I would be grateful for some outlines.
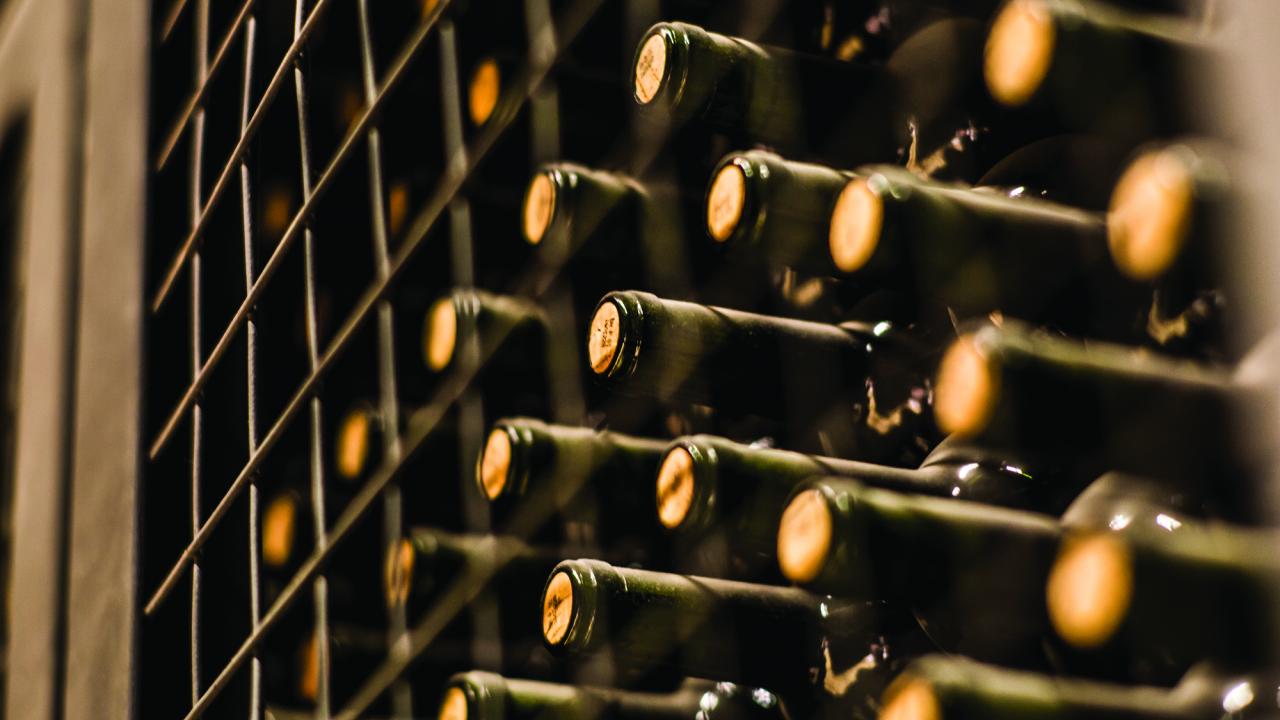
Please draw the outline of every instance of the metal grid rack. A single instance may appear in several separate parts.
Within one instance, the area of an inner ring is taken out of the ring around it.
[[[381,663],[357,675],[335,671],[333,586],[380,582],[348,571],[362,562],[375,567],[431,496],[416,485],[434,474],[471,492],[471,466],[489,420],[474,380],[487,359],[474,341],[448,378],[424,379],[416,341],[428,301],[450,286],[475,286],[538,299],[552,328],[550,419],[579,425],[590,418],[577,349],[582,324],[556,270],[517,259],[496,271],[476,259],[491,260],[489,197],[474,206],[475,178],[499,152],[511,183],[520,188],[540,162],[567,159],[641,175],[652,168],[667,136],[619,133],[608,146],[563,147],[555,73],[582,34],[616,40],[618,69],[628,64],[635,42],[653,21],[680,17],[658,0],[388,1],[322,0],[267,3],[170,0],[154,6],[151,213],[148,247],[148,380],[141,589],[140,715],[152,717],[263,714],[274,663],[287,662],[294,650],[276,636],[314,631],[318,676],[314,712],[317,717],[429,715],[405,678],[452,618],[471,611],[487,580],[483,572],[462,576],[423,618],[387,613]],[[287,577],[272,579],[262,567],[262,518],[268,499],[285,488],[286,478],[298,478],[312,532],[303,558]],[[382,424],[380,465],[354,486],[333,477],[334,431],[341,414],[360,401],[372,403]],[[671,3],[697,22],[750,39],[781,32],[784,2]],[[514,58],[492,117],[478,124],[466,116],[465,81],[483,51],[467,44],[487,34],[499,39],[482,50]],[[477,497],[456,510],[461,529],[487,531],[487,512]],[[448,422],[456,425],[456,443],[442,449],[431,442]],[[616,104],[620,116],[629,114],[630,96],[618,82]]]
[[[508,17],[483,17],[482,3],[395,3],[348,0],[261,4],[251,0],[213,12],[209,0],[158,2],[153,67],[153,161],[149,291],[149,430],[145,488],[141,681],[142,714],[195,717],[247,704],[252,717],[263,712],[264,657],[270,633],[308,602],[318,644],[317,717],[355,717],[373,709],[410,716],[409,692],[396,682],[442,627],[482,589],[484,577],[465,578],[426,616],[409,627],[402,610],[387,619],[387,660],[342,699],[333,698],[329,649],[329,569],[344,543],[376,521],[383,546],[399,537],[406,522],[399,484],[445,414],[458,407],[458,456],[468,471],[486,421],[470,381],[485,360],[474,346],[467,362],[429,396],[402,377],[408,362],[421,362],[402,329],[421,322],[424,292],[475,282],[475,252],[466,184],[491,150],[509,139],[518,117],[530,121],[534,142],[520,184],[539,162],[558,158],[556,87],[547,76],[565,49],[600,10],[601,0],[527,0]],[[282,472],[286,455],[305,458],[312,542],[311,551],[273,597],[264,597],[260,521],[271,474]],[[354,394],[347,377],[371,372],[377,381],[365,384],[383,422],[382,465],[358,486],[335,493],[329,464],[334,416]],[[497,111],[478,128],[463,116],[463,22],[514,25],[517,76],[504,80]],[[658,17],[656,3],[628,2],[620,9],[634,38]],[[581,391],[557,392],[553,418],[582,418]],[[528,295],[546,290],[547,269],[509,279],[507,289]],[[412,153],[413,176],[390,187],[387,167],[397,153]],[[576,342],[569,340],[563,370],[569,386],[577,382]],[[466,526],[484,528],[484,508],[466,508]],[[342,115],[334,122],[316,108],[337,101]],[[339,216],[367,212],[367,225]],[[569,337],[577,320],[559,314]],[[306,362],[280,359],[290,351]]]

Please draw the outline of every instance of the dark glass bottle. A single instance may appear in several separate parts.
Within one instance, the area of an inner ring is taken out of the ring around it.
[[[732,253],[756,257],[768,263],[793,267],[815,275],[831,274],[829,243],[831,210],[840,191],[853,177],[852,173],[815,164],[788,160],[763,149],[732,153],[722,159],[714,171],[708,187],[705,212],[707,233]]]
[[[865,167],[841,189],[829,214],[828,271],[849,281],[874,287],[900,288],[920,298],[943,303],[961,318],[983,317],[994,311],[1100,337],[1127,339],[1137,337],[1150,295],[1147,289],[1124,278],[1107,259],[1106,224],[1103,216],[1031,197],[1014,196],[994,188],[971,188],[924,181],[898,167]]]
[[[388,607],[404,606],[410,625],[420,622],[430,613],[442,613],[447,623],[442,635],[441,646],[467,648],[463,662],[491,670],[544,678],[557,676],[536,634],[540,584],[562,554],[528,545],[512,537],[491,535],[461,535],[415,528],[391,548],[384,567],[384,593]],[[477,615],[477,607],[493,608],[485,611]]]
[[[1057,0],[1015,0],[1007,4],[994,21],[986,46],[985,75],[990,94],[1001,104],[1033,111],[1051,135],[1053,130],[1083,130],[1137,141],[1211,129],[1218,120],[1195,103],[1185,89],[1198,79],[1207,81],[1222,55],[1218,49],[1196,36],[1195,28],[1188,20],[1171,16],[1140,15],[1113,9],[1103,4]]]
[[[783,513],[778,532],[777,553],[783,576],[815,591],[899,603],[911,609],[940,648],[987,660],[1034,666],[1043,664],[1042,643],[1051,633],[1040,592],[1059,547],[1059,527],[1051,516],[950,499],[906,494],[866,486],[849,479],[823,479],[801,484]]]
[[[782,697],[788,716],[818,714],[831,707],[841,707],[844,716],[865,716],[880,688],[924,642],[910,619],[881,604],[845,602],[815,595],[796,589],[617,567],[593,560],[573,560],[559,563],[544,588],[542,625],[545,644],[556,654],[582,658],[609,656],[616,665],[629,668],[666,667],[685,675],[767,688]]]
[[[642,292],[620,291],[604,296],[593,315],[587,345],[588,362],[596,377],[610,389],[669,402],[703,404],[730,415],[751,415],[789,421],[807,432],[826,432],[837,454],[878,461],[914,465],[935,441],[924,377],[915,370],[927,361],[928,353],[887,322],[871,327],[848,324],[840,326],[787,319],[664,299]]]
[[[679,438],[668,447],[657,475],[658,518],[664,526],[676,532],[683,544],[700,545],[710,537],[723,535],[723,543],[715,544],[719,561],[708,568],[698,564],[698,573],[746,579],[776,575],[777,527],[787,500],[798,485],[816,476],[839,476],[853,478],[870,486],[922,494],[991,503],[1011,507],[1046,509],[1052,490],[1043,478],[1032,477],[1028,470],[1013,463],[995,462],[976,454],[948,453],[931,454],[918,469],[907,469],[740,444],[719,437],[702,435]]]
[[[1196,523],[1167,515],[1154,526],[1135,527],[1122,535],[1110,530],[1072,533],[1065,541],[1045,586],[1048,613],[1058,637],[1075,652],[1066,653],[1064,661],[1078,673],[1170,686],[1196,663],[1207,659],[1225,671],[1243,671],[1276,663],[1277,655],[1273,642],[1280,577],[1275,533],[1213,523]]]
[[[1125,347],[1072,341],[1007,320],[1001,327],[984,327],[957,339],[940,364],[934,405],[940,427],[988,447],[1065,460],[1093,476],[1112,469],[1157,478],[1203,496],[1230,516],[1249,517],[1257,512],[1246,480],[1271,453],[1261,438],[1266,434],[1240,424],[1259,421],[1263,393],[1233,380],[1227,373],[1207,365],[1157,356]]]
[[[444,692],[438,717],[442,720],[531,720],[535,718],[571,720],[690,720],[700,716],[706,720],[748,718],[784,718],[780,704],[769,692],[723,683],[688,681],[671,693],[639,692],[600,687],[575,686],[503,677],[492,673],[472,671],[455,675]]]
[[[426,314],[423,331],[423,358],[429,371],[437,375],[437,384],[448,378],[467,377],[474,372],[488,408],[500,414],[545,414],[547,386],[547,322],[540,308],[525,299],[493,294],[475,289],[456,289],[431,305]]]
[[[1184,678],[1176,688],[1122,685],[1042,675],[976,663],[966,659],[940,656],[925,657],[912,663],[886,692],[880,717],[884,720],[957,720],[973,718],[996,720],[1026,719],[1031,720],[1185,720],[1214,717],[1248,719],[1274,716],[1279,709],[1276,679],[1266,675],[1233,677],[1199,672]]]
[[[850,146],[842,154],[862,162],[894,160],[900,143],[896,140],[890,111],[896,106],[889,78],[874,68],[760,45],[681,22],[664,22],[651,27],[638,45],[633,75],[635,101],[648,111],[661,113],[679,123],[695,119],[723,132],[739,143],[758,143],[801,151],[821,148],[827,139],[840,135]],[[823,112],[809,111],[822,106]]]
[[[643,554],[652,550],[661,534],[652,510],[652,481],[665,447],[665,442],[586,428],[550,424],[526,417],[499,420],[492,428],[476,465],[476,486],[490,502],[497,526],[511,525],[511,533],[526,537],[547,518],[556,517],[573,526],[573,535],[591,535],[574,539],[616,549],[626,545]]]

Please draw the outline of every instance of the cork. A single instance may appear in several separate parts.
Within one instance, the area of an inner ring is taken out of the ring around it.
[[[429,369],[435,372],[440,372],[450,364],[457,342],[457,315],[451,297],[446,297],[438,300],[430,307],[427,313],[424,331],[424,358]]]
[[[553,645],[561,644],[567,635],[571,624],[574,608],[573,583],[567,572],[559,571],[551,578],[544,593],[543,602],[543,634],[546,641]]]
[[[415,562],[415,555],[412,542],[406,538],[402,538],[388,550],[384,572],[384,586],[385,598],[388,608],[395,608],[404,606],[407,602],[412,580]]]
[[[336,446],[336,464],[339,475],[346,480],[355,480],[364,473],[370,452],[370,446],[373,434],[373,420],[366,408],[356,408],[347,414],[339,427]]]
[[[972,335],[966,335],[956,340],[946,352],[940,364],[934,395],[934,414],[939,428],[944,432],[966,437],[978,434],[990,423],[999,398],[1000,378],[997,363],[985,355]]]
[[[479,468],[479,484],[484,495],[491,501],[497,499],[506,488],[510,470],[512,451],[510,439],[504,429],[499,427],[491,430],[482,453]]]
[[[468,95],[468,104],[470,119],[475,126],[484,125],[492,115],[497,105],[501,89],[501,78],[499,66],[495,60],[490,57],[481,61],[474,70],[469,84]]]
[[[291,495],[281,495],[272,500],[264,515],[262,529],[262,554],[264,562],[271,567],[279,568],[287,564],[293,553],[297,522],[297,503]]]
[[[654,99],[661,89],[665,77],[668,51],[665,38],[659,33],[654,33],[645,40],[637,57],[634,69],[634,95],[639,104],[648,104]]]
[[[466,720],[468,716],[468,703],[464,692],[460,687],[450,686],[445,693],[438,712],[438,720]]]
[[[400,180],[393,183],[388,194],[388,229],[391,235],[398,236],[404,226],[408,213],[410,198],[409,186],[405,181]]]
[[[833,520],[825,499],[819,490],[811,489],[798,493],[786,507],[779,525],[777,551],[780,568],[784,576],[795,583],[805,583],[816,579],[822,571],[833,543]]]
[[[1052,569],[1046,587],[1047,612],[1056,631],[1069,644],[1078,648],[1096,648],[1106,643],[1117,631],[1128,612],[1133,592],[1132,562],[1128,548],[1118,537],[1107,532],[1067,540]]]
[[[525,195],[523,209],[523,231],[526,241],[533,245],[539,244],[543,238],[554,214],[557,200],[556,187],[547,173],[538,173],[530,182]]]
[[[611,368],[620,344],[620,318],[616,306],[611,302],[604,302],[597,308],[590,325],[588,341],[588,361],[595,374],[606,374]]]
[[[935,691],[929,682],[905,672],[894,680],[884,694],[879,720],[940,720],[942,716],[941,708]]]
[[[869,185],[866,178],[855,178],[846,184],[838,196],[832,211],[829,229],[829,250],[834,265],[842,272],[850,273],[860,270],[872,259],[879,242],[884,220],[884,209],[882,200]]]
[[[667,453],[660,466],[656,483],[658,511],[661,524],[668,529],[674,529],[683,523],[691,507],[695,488],[695,476],[692,456],[685,447],[675,446]]]
[[[720,169],[713,180],[707,196],[706,220],[708,232],[715,241],[724,242],[731,236],[740,223],[746,199],[746,184],[744,171],[736,163],[729,163]]]
[[[319,668],[319,649],[316,636],[314,632],[304,643],[300,649],[299,662],[298,691],[301,698],[310,702],[314,702],[318,695],[320,669]]]
[[[1013,0],[998,15],[992,26],[985,49],[984,75],[991,94],[997,101],[1013,108],[1027,103],[1042,86],[1050,70],[1056,41],[1056,32],[1051,12],[1042,0]]]
[[[1191,169],[1179,153],[1167,148],[1142,154],[1124,172],[1113,191],[1107,218],[1108,244],[1114,263],[1122,273],[1135,280],[1148,281],[1158,278],[1172,266],[1185,245],[1192,220],[1194,185]]]

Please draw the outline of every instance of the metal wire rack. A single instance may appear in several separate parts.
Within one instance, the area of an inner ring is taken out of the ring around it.
[[[553,66],[602,7],[600,0],[530,0],[486,16],[482,2],[373,3],[350,0],[263,4],[252,0],[215,10],[209,0],[180,0],[156,9],[155,57],[149,354],[151,426],[148,456],[142,681],[143,715],[196,717],[246,704],[255,718],[264,710],[264,673],[269,635],[308,602],[318,648],[317,717],[355,717],[376,708],[403,717],[413,713],[409,691],[397,681],[436,634],[482,590],[485,577],[463,577],[429,614],[410,626],[402,611],[387,618],[385,662],[342,698],[334,698],[330,642],[329,582],[341,547],[376,521],[382,547],[399,537],[406,523],[400,487],[437,425],[457,407],[462,468],[476,451],[485,422],[472,380],[485,359],[474,346],[468,361],[428,396],[405,366],[419,360],[403,329],[421,321],[425,298],[447,286],[473,284],[477,251],[466,185],[491,151],[531,123],[534,142],[523,169],[509,180],[521,184],[538,162],[560,157]],[[272,597],[264,597],[261,526],[264,498],[303,457],[311,551]],[[375,401],[383,426],[382,465],[358,486],[335,492],[330,464],[334,415],[363,392]],[[476,50],[459,46],[498,25],[523,32],[494,33],[511,45],[490,48],[516,58],[494,115],[478,127],[463,116],[462,60],[475,60]],[[618,6],[635,38],[657,17],[656,3],[636,2]],[[508,279],[507,287],[526,295],[548,287],[545,270]],[[581,419],[581,391],[558,393],[554,417]],[[484,529],[484,508],[465,508],[466,527]],[[578,360],[570,349],[563,374],[576,384]],[[574,318],[562,317],[561,333],[574,334]],[[471,485],[470,473],[450,481]]]
[[[428,303],[451,286],[476,286],[539,300],[551,329],[549,419],[579,425],[592,419],[578,352],[581,324],[559,271],[507,253],[494,237],[518,237],[515,202],[538,164],[563,158],[638,175],[659,171],[670,128],[656,133],[627,123],[633,103],[622,78],[636,41],[655,20],[688,18],[749,39],[780,35],[792,46],[808,41],[790,34],[785,2],[660,2],[656,0],[296,0],[289,2],[162,0],[154,3],[151,213],[148,243],[147,460],[144,481],[140,714],[145,717],[262,716],[277,691],[279,666],[293,663],[299,643],[314,637],[314,717],[417,716],[435,711],[411,683],[413,668],[455,616],[486,612],[480,598],[496,565],[463,574],[421,618],[377,606],[382,557],[433,500],[425,479],[460,488],[461,505],[452,509],[457,529],[488,531],[487,509],[474,494],[471,466],[491,417],[475,380],[489,358],[472,337],[460,363],[444,378],[426,378],[417,342]],[[577,59],[587,41],[613,46],[608,66],[589,69],[618,79],[611,95],[595,98],[603,117],[624,119],[606,143],[568,135],[561,124],[573,113],[558,98],[559,71]],[[362,402],[371,406],[381,425],[378,466],[353,484],[334,476],[335,434],[342,415]],[[288,491],[304,499],[302,555],[286,575],[263,567],[263,519],[271,499]],[[335,593],[381,623],[373,661],[346,668],[337,650],[349,610],[335,608]],[[505,60],[494,112],[480,123],[468,113],[466,80],[486,56]],[[533,528],[541,519],[530,516],[511,526]],[[734,284],[720,275],[699,285]],[[710,158],[732,148],[705,147]]]

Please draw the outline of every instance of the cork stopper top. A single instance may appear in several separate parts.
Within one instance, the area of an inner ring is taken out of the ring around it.
[[[451,297],[445,297],[436,301],[428,310],[424,332],[424,356],[428,368],[435,372],[440,372],[448,366],[453,356],[457,342],[458,328],[457,314]]]
[[[634,97],[641,104],[649,104],[661,89],[666,73],[668,50],[666,40],[660,33],[652,33],[644,42],[637,57],[634,68]]]
[[[942,716],[941,706],[932,685],[924,679],[914,676],[909,673],[904,673],[897,678],[884,693],[881,713],[878,716],[880,720],[940,720]]]
[[[573,583],[568,573],[562,570],[555,573],[549,582],[544,592],[543,603],[543,634],[547,643],[554,645],[562,644],[567,635],[571,624],[574,606],[573,601]]]
[[[683,523],[691,507],[696,483],[692,456],[685,447],[675,446],[667,453],[660,466],[656,484],[658,511],[661,524],[668,529],[674,529]]]
[[[818,489],[809,489],[801,492],[793,498],[784,511],[779,525],[777,545],[777,552],[780,568],[785,577],[796,583],[807,583],[818,577],[824,566],[832,546],[833,534],[833,519],[825,498]]]
[[[450,686],[445,692],[438,713],[438,720],[466,720],[468,716],[468,704],[466,696],[463,690],[456,686]]]
[[[1114,534],[1099,533],[1079,538],[1068,539],[1051,571],[1046,587],[1047,609],[1054,628],[1063,639],[1077,648],[1095,648],[1105,643],[1114,635],[1128,612],[1133,590],[1132,562],[1127,546]]]
[[[318,696],[319,678],[319,650],[316,636],[313,632],[300,648],[299,663],[298,690],[300,697],[307,701],[314,702]]]
[[[588,339],[588,361],[595,374],[606,374],[612,365],[620,344],[620,317],[617,307],[611,302],[603,302],[598,307],[592,319]]]
[[[359,477],[364,471],[370,452],[373,433],[373,419],[366,408],[358,407],[347,414],[339,427],[336,446],[336,464],[339,475],[347,480],[353,480]]]
[[[384,586],[385,598],[388,608],[394,608],[404,606],[408,600],[415,562],[415,555],[412,543],[409,539],[403,538],[388,549],[384,577]]]
[[[468,94],[470,119],[475,126],[481,126],[488,121],[497,105],[501,89],[501,79],[499,66],[493,58],[486,58],[479,63],[474,70],[470,81]]]
[[[999,395],[999,379],[998,365],[981,350],[973,335],[966,335],[956,340],[946,352],[940,364],[934,395],[934,413],[938,426],[943,432],[965,437],[980,433],[991,421]]]
[[[1052,63],[1056,34],[1052,13],[1042,0],[1013,0],[1000,12],[992,26],[986,46],[984,72],[988,88],[995,99],[1006,106],[1019,106],[1028,102],[1044,83]]]
[[[832,211],[829,230],[829,246],[831,257],[836,267],[842,272],[851,273],[861,269],[870,261],[879,243],[883,226],[884,207],[882,199],[870,186],[866,178],[855,178],[846,184],[838,196]]]
[[[746,185],[744,171],[735,163],[728,163],[719,170],[713,180],[707,196],[706,219],[708,233],[716,242],[724,242],[733,234],[741,220],[746,198]]]
[[[1145,281],[1153,280],[1167,271],[1180,254],[1189,232],[1192,218],[1194,184],[1191,170],[1180,154],[1168,148],[1145,153],[1135,160],[1124,172],[1113,191],[1107,218],[1108,242],[1113,260],[1122,273],[1136,280]]]
[[[291,495],[281,495],[272,500],[264,514],[262,532],[262,554],[264,562],[270,567],[283,567],[292,556],[297,524],[297,503]]]
[[[479,468],[479,482],[484,495],[491,501],[497,499],[506,488],[511,464],[512,448],[509,436],[502,427],[491,429],[482,453]]]
[[[523,215],[523,232],[526,240],[535,246],[541,242],[554,215],[557,200],[556,187],[547,173],[542,172],[535,175],[528,187],[524,198]]]

